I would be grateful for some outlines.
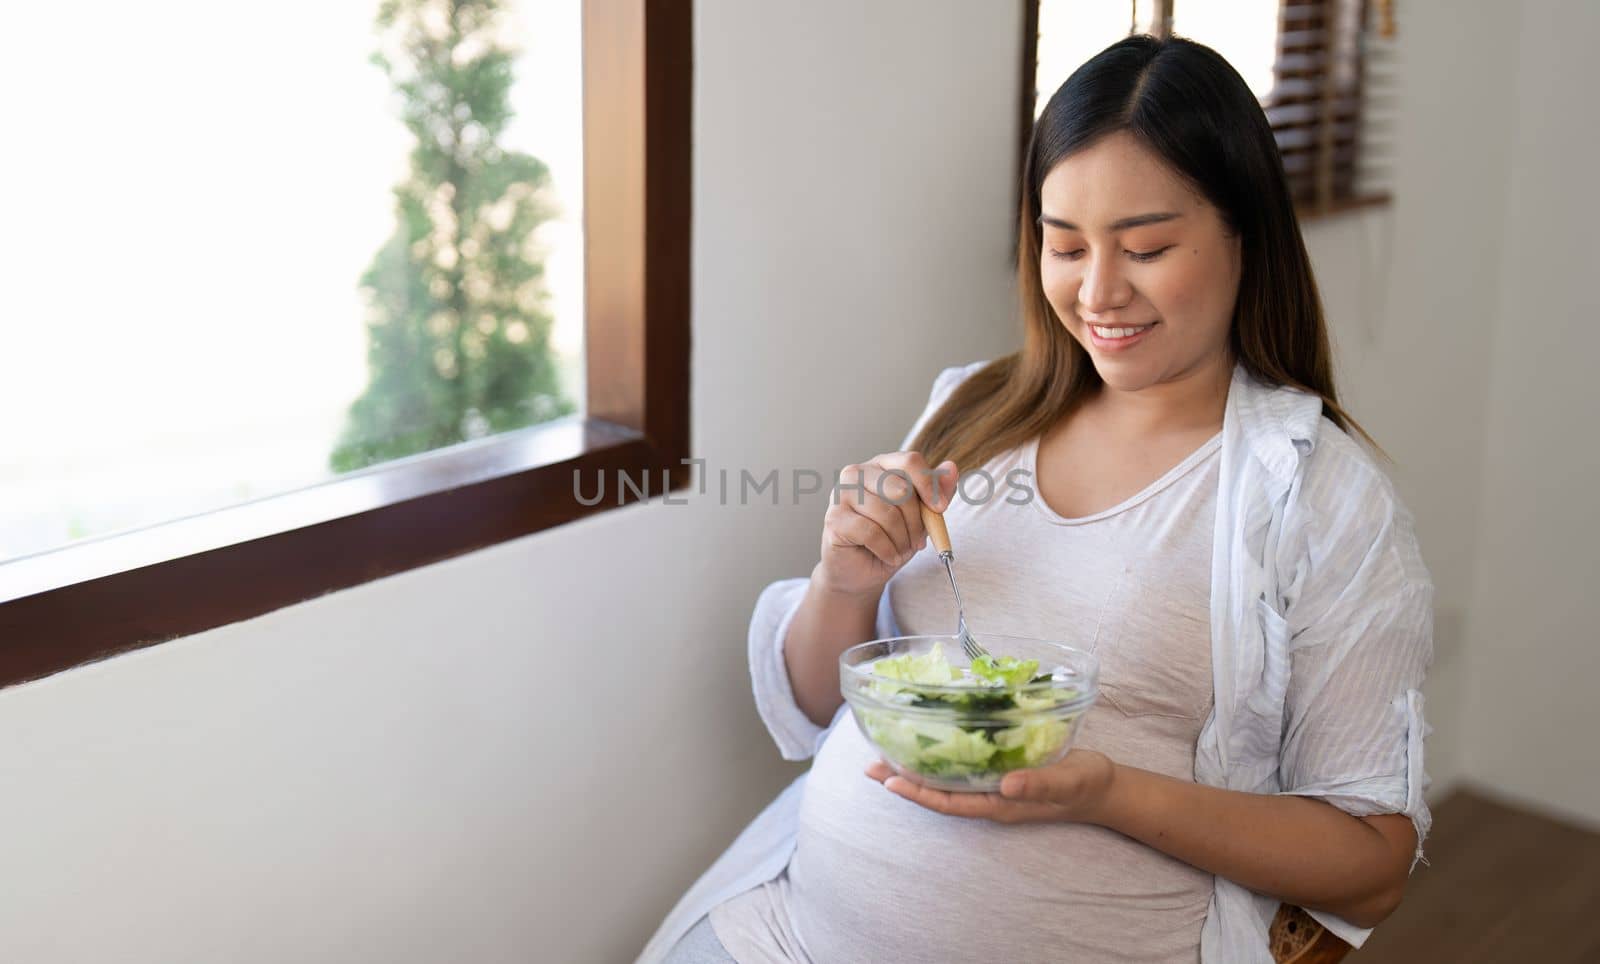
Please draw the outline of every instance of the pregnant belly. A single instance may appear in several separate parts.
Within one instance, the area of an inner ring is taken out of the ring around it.
[[[829,735],[806,782],[796,850],[789,869],[794,928],[814,961],[926,962],[930,960],[1083,961],[1195,961],[1212,885],[1211,876],[1107,829],[1077,824],[1004,825],[934,813],[894,795],[862,772],[878,755],[848,716]]]

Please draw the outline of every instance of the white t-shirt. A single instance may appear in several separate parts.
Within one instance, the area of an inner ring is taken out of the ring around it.
[[[1082,824],[1006,825],[939,814],[898,798],[862,772],[879,755],[852,721],[844,721],[822,745],[806,783],[795,851],[784,874],[714,908],[710,917],[719,939],[740,964],[786,962],[1071,961],[1196,962],[1214,877],[1111,830]],[[957,499],[947,514],[969,623],[981,641],[985,631],[1058,640],[1093,651],[1101,658],[1101,698],[1085,718],[1078,742],[1119,762],[1192,781],[1196,743],[1213,698],[1209,603],[1220,433],[1134,497],[1092,516],[1065,520],[1046,505],[1033,486],[1036,442],[997,457],[984,467],[997,480],[1019,467],[1033,497],[1025,504],[1007,503],[1005,487],[978,505]],[[927,548],[889,582],[889,597],[898,625],[907,634],[950,633],[956,625],[955,607],[942,562]]]

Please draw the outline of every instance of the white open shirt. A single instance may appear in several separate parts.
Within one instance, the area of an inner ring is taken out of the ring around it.
[[[1432,655],[1432,583],[1420,555],[1410,515],[1371,456],[1321,414],[1321,399],[1302,391],[1261,384],[1236,365],[1225,409],[1210,596],[1214,705],[1196,745],[1195,779],[1199,783],[1241,791],[1318,797],[1354,816],[1404,812],[1415,824],[1419,859],[1432,816],[1422,796],[1428,782],[1423,765],[1422,680]],[[804,773],[773,801],[681,898],[636,962],[654,964],[712,907],[781,873],[794,849]],[[757,709],[785,760],[807,760],[849,712],[843,703],[827,728],[815,726],[795,704],[781,647],[808,581],[785,579],[768,586],[758,599],[747,641]],[[1280,903],[1218,876],[1201,940],[1201,960],[1207,964],[1272,961],[1266,930]],[[942,371],[927,406],[902,449],[961,380],[986,362]],[[1311,915],[1358,948],[1371,931],[1315,910]],[[900,635],[885,592],[880,601],[875,631],[880,639]]]

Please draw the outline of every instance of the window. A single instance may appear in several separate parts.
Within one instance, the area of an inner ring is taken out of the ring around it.
[[[205,0],[163,4],[149,10],[101,0],[96,31],[65,30],[79,11],[39,4],[22,13],[36,42],[3,65],[12,91],[72,58],[96,67],[62,76],[62,98],[17,98],[27,123],[52,150],[8,152],[0,161],[6,183],[35,185],[8,198],[12,237],[43,240],[11,251],[10,318],[18,365],[0,385],[0,410],[35,414],[10,420],[9,445],[0,455],[0,561],[305,487],[340,474],[575,412],[582,383],[582,103],[549,93],[581,86],[579,3],[508,0],[476,6],[413,2],[340,4],[330,15],[317,0],[283,0],[269,16],[207,16]],[[80,225],[95,225],[97,258],[63,257]],[[171,41],[207,19],[216,23],[204,44]],[[108,143],[125,137],[144,147],[106,155]],[[318,22],[318,43],[298,43],[310,22]]]
[[[32,225],[10,235],[23,300],[9,299],[7,371],[0,392],[9,443],[0,455],[0,686],[225,623],[549,527],[633,497],[632,489],[593,507],[576,498],[574,471],[628,472],[650,496],[684,487],[688,477],[690,4],[673,0],[371,0],[332,11],[281,5],[249,14],[200,3],[149,9],[107,3],[93,30],[32,30],[45,60],[88,64],[53,98],[24,97],[34,84],[5,84],[42,148],[0,160],[8,184],[7,223]]]
[[[1377,3],[1377,30],[1369,29],[1366,0],[1131,0],[1125,3],[1094,0],[1028,0],[1034,19],[1026,25],[1025,50],[1035,50],[1034,62],[1025,64],[1025,132],[1051,96],[1077,66],[1118,39],[1132,33],[1175,34],[1209,45],[1230,61],[1260,99],[1277,138],[1291,190],[1303,218],[1386,201],[1382,112],[1393,28],[1389,3]]]

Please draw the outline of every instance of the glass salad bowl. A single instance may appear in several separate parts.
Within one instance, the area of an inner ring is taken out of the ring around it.
[[[969,662],[954,635],[919,635],[876,640],[850,647],[840,657],[841,690],[862,732],[897,773],[924,784],[949,791],[995,792],[1007,771],[1051,765],[1064,757],[1072,745],[1082,718],[1097,698],[1098,659],[1093,654],[1058,642],[986,633],[981,640],[991,655]]]

